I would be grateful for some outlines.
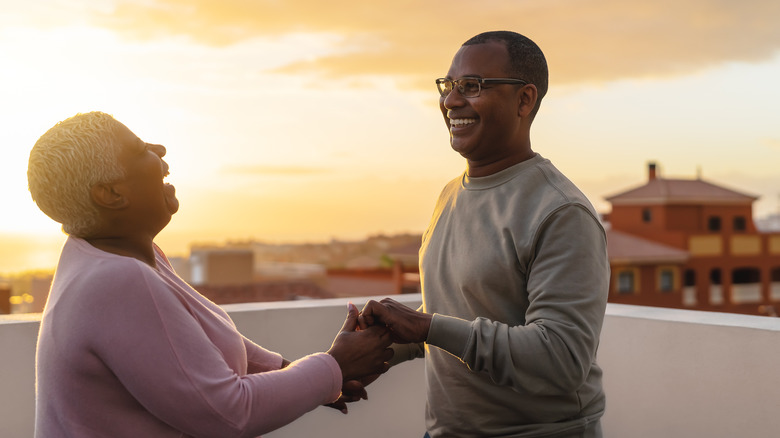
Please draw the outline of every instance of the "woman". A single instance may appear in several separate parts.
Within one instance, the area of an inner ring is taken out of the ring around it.
[[[253,437],[280,427],[320,405],[331,403],[346,412],[346,404],[365,392],[356,380],[386,371],[390,340],[385,328],[356,331],[357,309],[350,305],[348,318],[327,353],[312,354],[292,363],[244,338],[224,311],[191,288],[173,270],[163,252],[152,242],[180,207],[173,186],[164,182],[168,169],[163,146],[143,142],[125,126],[103,112],[76,115],[54,126],[37,141],[31,152],[28,169],[29,190],[42,212],[61,224],[68,237],[63,249],[41,323],[36,362],[36,437]],[[339,397],[344,383],[352,390]]]

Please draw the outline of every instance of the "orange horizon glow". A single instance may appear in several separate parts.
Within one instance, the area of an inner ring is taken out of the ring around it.
[[[158,239],[168,253],[186,253],[188,242],[251,239],[273,242],[362,238],[371,234],[422,233],[441,187],[465,169],[465,162],[450,148],[432,79],[445,75],[453,55],[462,42],[480,31],[506,28],[533,38],[547,54],[551,87],[532,129],[533,147],[567,174],[602,212],[610,209],[603,197],[644,183],[646,162],[657,161],[662,176],[692,178],[700,171],[706,180],[761,197],[755,205],[755,216],[780,212],[780,137],[775,116],[780,113],[780,4],[773,0],[751,0],[734,5],[703,0],[642,2],[611,0],[497,1],[481,4],[450,2],[447,7],[408,0],[389,3],[344,1],[214,2],[209,0],[95,1],[6,4],[0,17],[0,80],[4,84],[0,106],[5,128],[0,133],[4,156],[0,163],[3,213],[0,217],[0,274],[17,261],[28,268],[54,263],[63,237],[58,225],[38,211],[26,189],[26,161],[34,141],[53,124],[78,112],[100,110],[114,115],[145,141],[164,144],[182,208]]]

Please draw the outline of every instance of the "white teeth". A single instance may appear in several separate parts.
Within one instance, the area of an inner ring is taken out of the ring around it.
[[[470,118],[466,118],[468,119],[450,119],[450,125],[453,126],[458,126],[470,124],[476,122],[476,119]]]

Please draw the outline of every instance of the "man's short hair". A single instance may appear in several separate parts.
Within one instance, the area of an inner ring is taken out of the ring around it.
[[[542,99],[546,94],[548,89],[548,69],[545,57],[541,49],[530,39],[520,34],[510,31],[488,31],[475,36],[466,41],[463,46],[487,43],[494,41],[503,42],[507,49],[510,61],[508,72],[511,77],[524,80],[536,86],[538,93],[538,99],[531,115],[535,116],[540,106]]]
[[[62,228],[65,233],[78,237],[88,236],[95,228],[98,222],[98,210],[91,198],[91,189],[94,185],[118,180],[124,176],[124,170],[118,160],[121,145],[116,135],[117,121],[109,115],[99,111],[76,115],[58,123],[38,139],[31,151],[28,164],[28,187],[33,199],[41,210],[52,219],[62,224]]]

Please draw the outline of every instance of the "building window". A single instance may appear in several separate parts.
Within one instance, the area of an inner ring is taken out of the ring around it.
[[[711,231],[720,231],[721,229],[721,218],[717,216],[710,216],[708,220],[708,230]]]
[[[721,269],[715,268],[710,271],[710,274],[709,303],[712,305],[722,305],[724,302],[724,294],[722,286],[722,280]]]
[[[710,270],[710,280],[711,284],[716,285],[721,285],[721,270],[717,268]]]
[[[622,294],[634,293],[634,271],[622,271],[618,273],[618,292]]]
[[[646,208],[642,210],[642,222],[647,223],[651,222],[652,218],[652,213],[650,209]]]
[[[696,271],[692,269],[689,269],[685,271],[684,276],[684,286],[688,287],[693,286],[695,286],[696,282]]]
[[[674,288],[674,274],[673,270],[669,269],[661,269],[659,277],[659,290],[662,292],[671,292]]]
[[[695,307],[698,303],[698,299],[696,287],[696,271],[692,269],[688,269],[684,271],[683,278],[682,302],[685,307]]]
[[[750,267],[741,267],[733,270],[731,276],[732,280],[731,295],[732,302],[736,304],[749,303],[759,303],[762,301],[761,280],[761,273],[758,268]]]
[[[732,271],[732,284],[760,283],[760,271],[756,268],[739,268]]]
[[[739,216],[733,218],[733,227],[734,231],[745,231],[746,229],[746,221],[745,217]]]
[[[770,297],[770,300],[780,302],[780,267],[776,267],[778,268],[773,268],[770,272],[770,289],[769,293]]]

